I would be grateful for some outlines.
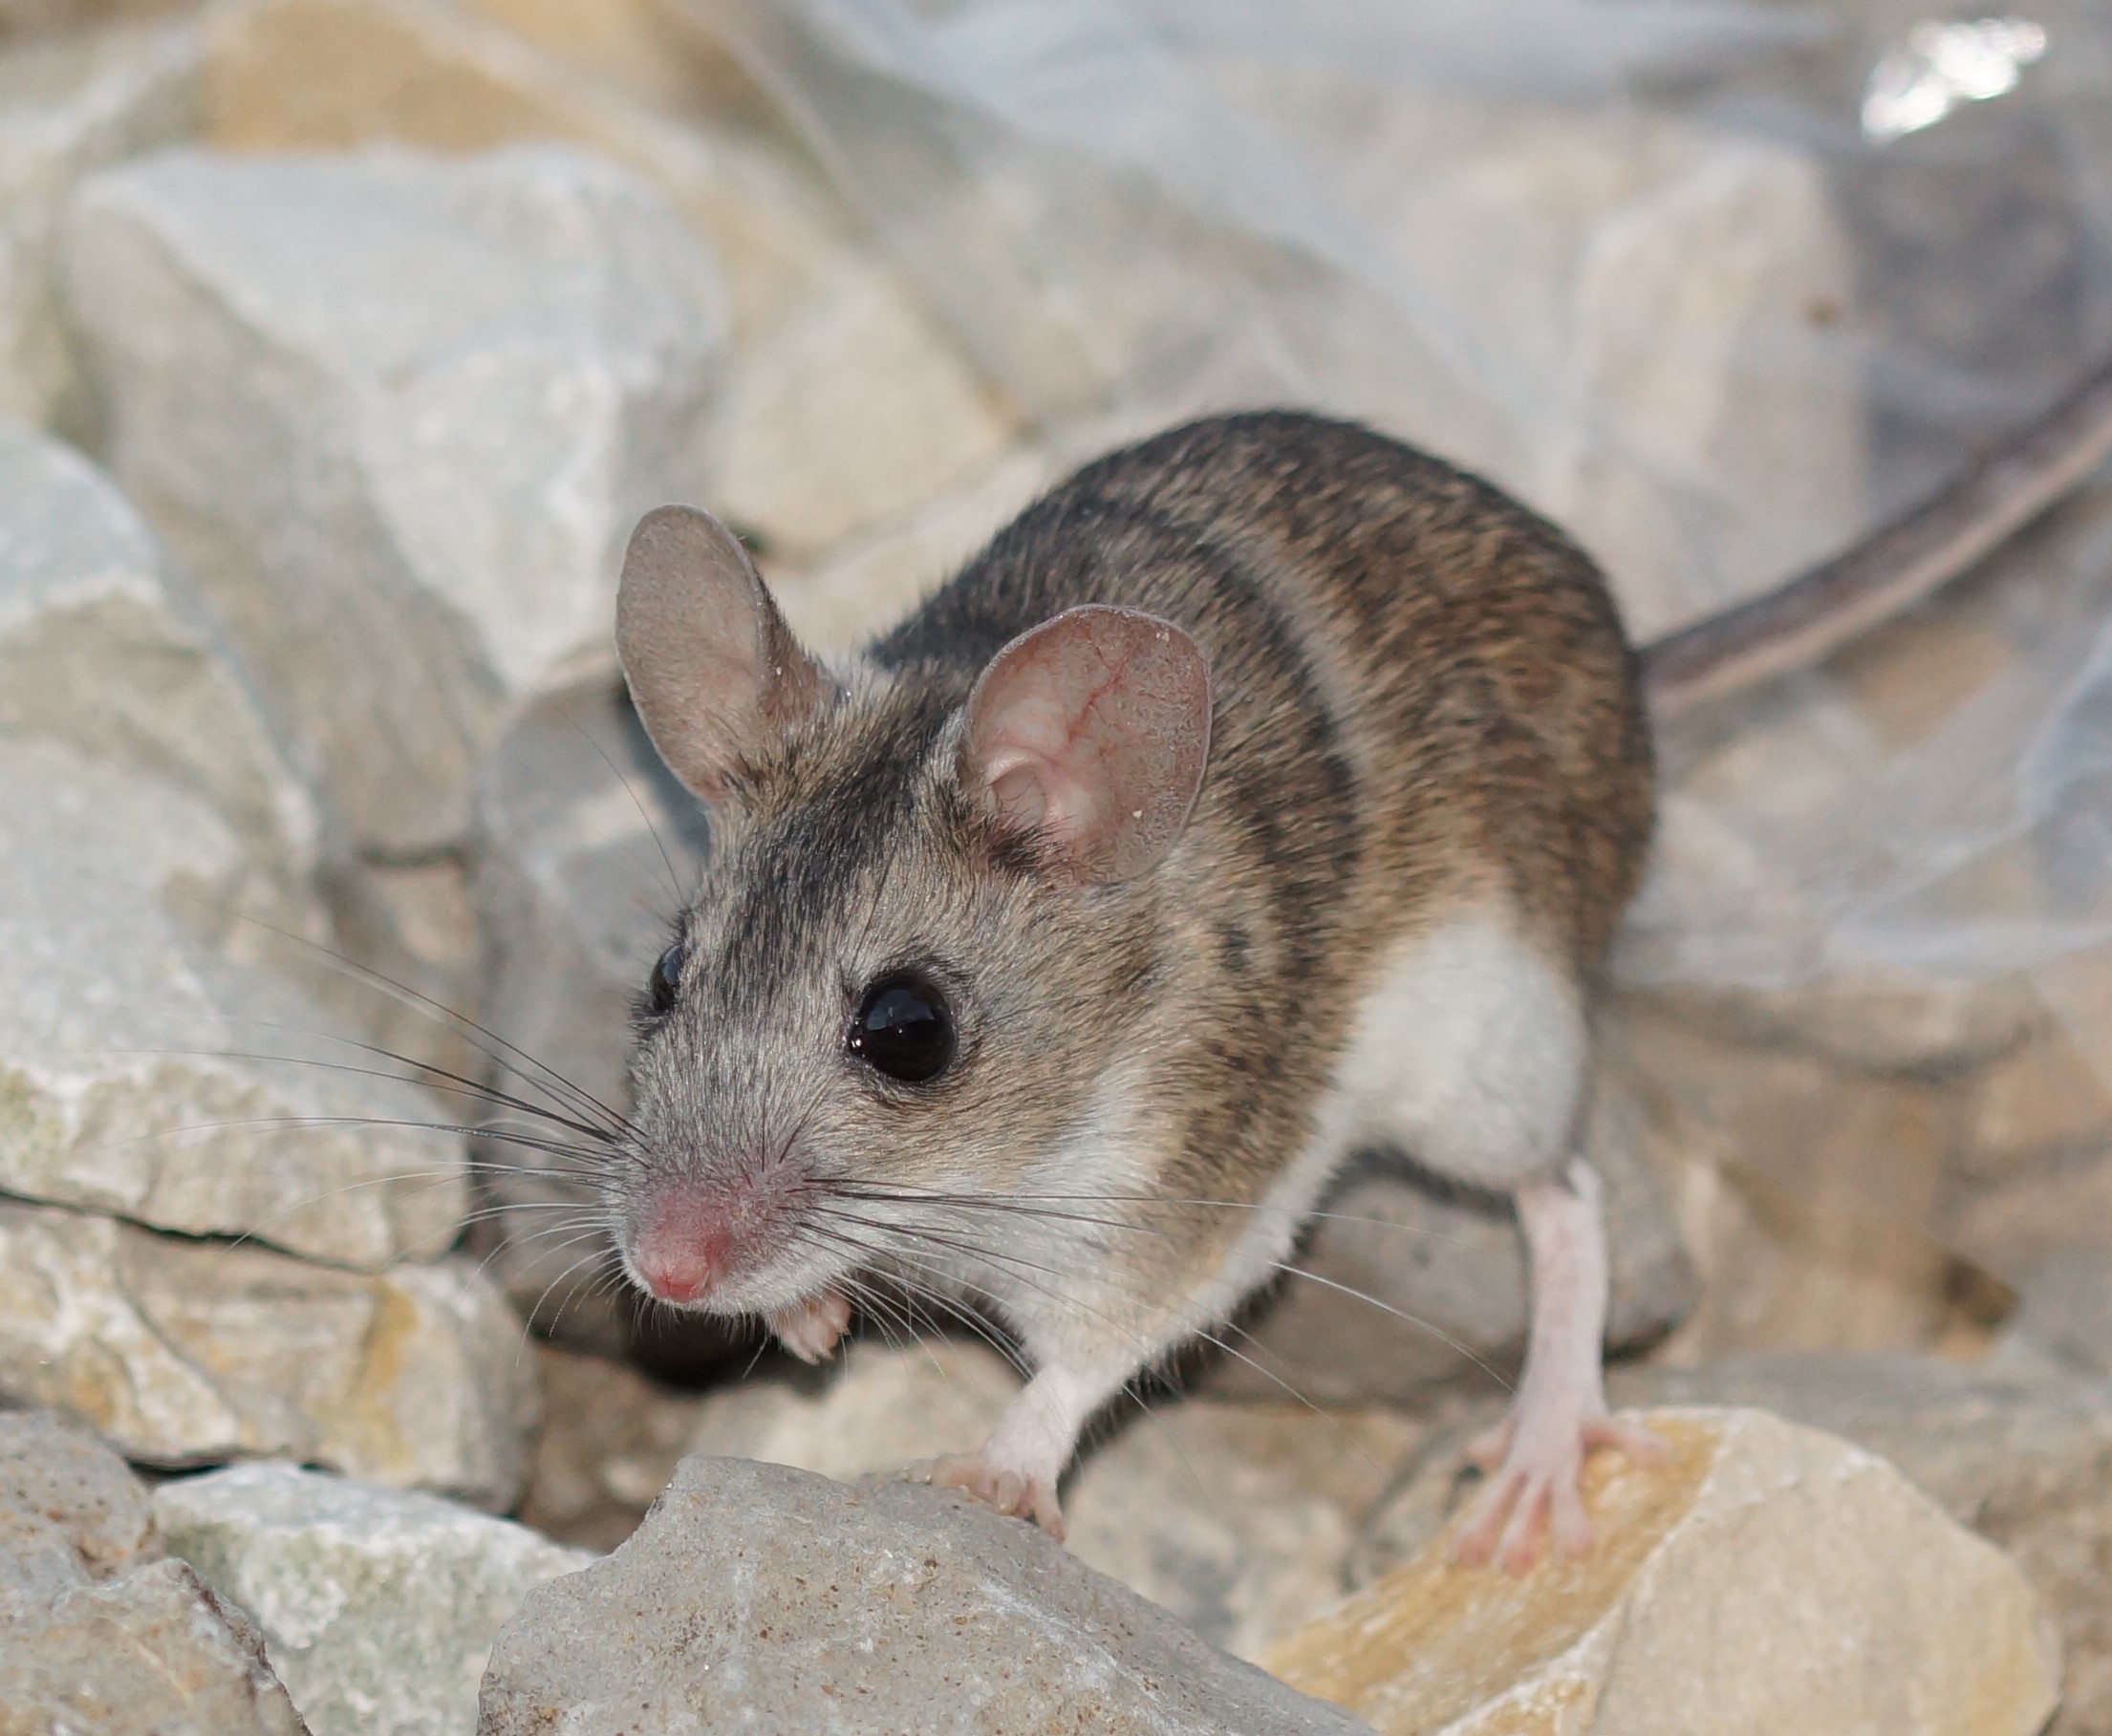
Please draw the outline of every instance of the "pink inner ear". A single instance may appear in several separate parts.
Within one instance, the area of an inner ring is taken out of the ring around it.
[[[1081,880],[1118,881],[1144,872],[1163,856],[1183,828],[1200,785],[1210,742],[1211,693],[1207,663],[1196,643],[1178,627],[1138,611],[1095,605],[1070,610],[1014,640],[993,658],[971,696],[965,771],[989,792],[1006,827],[1040,835]]]

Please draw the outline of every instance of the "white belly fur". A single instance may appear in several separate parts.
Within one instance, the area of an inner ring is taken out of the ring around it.
[[[1520,937],[1503,911],[1483,909],[1397,949],[1361,1010],[1331,1088],[1355,1106],[1353,1140],[1399,1144],[1426,1168],[1452,1180],[1503,1190],[1556,1170],[1569,1152],[1586,1060],[1586,1028],[1579,993],[1567,973]]]
[[[1556,1171],[1570,1152],[1586,1054],[1586,1029],[1579,993],[1565,973],[1519,936],[1506,911],[1483,907],[1395,948],[1356,1017],[1347,1047],[1322,1100],[1307,1145],[1284,1169],[1211,1285],[1191,1305],[1196,1318],[1228,1315],[1247,1292],[1271,1275],[1345,1156],[1364,1145],[1395,1144],[1434,1173],[1470,1185],[1506,1190]]]

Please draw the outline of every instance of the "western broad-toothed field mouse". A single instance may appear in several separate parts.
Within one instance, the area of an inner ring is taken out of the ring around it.
[[[1510,1416],[1481,1452],[1490,1475],[1459,1536],[1463,1555],[1522,1564],[1541,1546],[1588,1547],[1578,1470],[1593,1446],[1650,1446],[1606,1409],[1599,1366],[1608,1269],[1596,1180],[1575,1147],[1606,950],[1641,873],[1652,823],[1650,704],[1669,711],[1812,658],[1951,575],[2092,467],[2112,443],[2110,370],[1948,492],[1801,582],[1641,654],[1629,649],[1598,569],[1556,529],[1488,484],[1366,429],[1284,412],[1204,419],[1098,461],[1033,504],[912,616],[847,661],[825,667],[797,645],[737,539],[702,512],[663,507],[638,525],[621,575],[617,645],[638,713],[671,769],[713,812],[712,860],[645,992],[629,1132],[610,1190],[613,1233],[632,1280],[675,1306],[761,1316],[796,1355],[826,1355],[875,1274],[931,1309],[994,1313],[1032,1361],[1033,1376],[979,1452],[928,1467],[928,1475],[1061,1533],[1056,1486],[1091,1414],[1274,1276],[1340,1160],[1359,1145],[1397,1143],[1435,1173],[1515,1199],[1532,1271],[1529,1348]]]

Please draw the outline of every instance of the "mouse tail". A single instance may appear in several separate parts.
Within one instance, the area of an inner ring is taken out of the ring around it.
[[[2112,357],[2107,357],[2052,408],[1987,451],[1962,474],[1841,553],[1755,598],[1660,637],[1640,650],[1643,684],[1650,712],[1661,721],[1815,663],[1959,577],[2089,476],[2112,452]]]

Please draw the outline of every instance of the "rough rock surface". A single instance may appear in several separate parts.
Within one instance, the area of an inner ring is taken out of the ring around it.
[[[73,201],[65,237],[67,288],[91,370],[109,405],[111,462],[128,492],[184,558],[323,771],[356,841],[388,852],[429,850],[465,829],[471,768],[515,700],[606,646],[620,548],[643,509],[700,493],[694,460],[725,318],[720,274],[705,248],[652,187],[613,165],[558,149],[521,149],[461,161],[393,153],[337,159],[241,160],[182,151],[90,179]]]
[[[1524,1256],[1514,1211],[1504,1198],[1469,1196],[1417,1172],[1383,1151],[1352,1163],[1332,1187],[1289,1275],[1231,1342],[1241,1354],[1218,1358],[1203,1380],[1207,1390],[1282,1401],[1287,1385],[1308,1400],[1336,1404],[1408,1402],[1438,1382],[1458,1378],[1494,1391],[1489,1367],[1515,1364],[1524,1345],[1528,1294]],[[1616,1069],[1603,1067],[1585,1147],[1606,1183],[1612,1281],[1607,1340],[1620,1348],[1662,1338],[1694,1303],[1695,1280],[1659,1180],[1689,1128],[1657,1104],[1646,1111]]]
[[[783,1467],[692,1456],[636,1536],[604,1562],[539,1588],[499,1636],[481,1697],[483,1736],[525,1736],[561,1726],[572,1736],[659,1733],[738,1725],[838,1732],[1041,1731],[1081,1722],[1106,1732],[1349,1731],[1355,1723],[1209,1646],[1174,1618],[1087,1569],[1036,1531],[924,1486],[887,1481],[848,1487]]]
[[[90,1435],[43,1413],[0,1413],[0,1729],[11,1736],[298,1736],[304,1727],[265,1660],[261,1639],[240,1611],[223,1602],[183,1562],[161,1560],[146,1490],[116,1455]]]
[[[299,900],[291,886],[315,866],[321,823],[314,798],[281,751],[277,730],[201,597],[111,481],[71,448],[0,418],[0,729],[63,740],[107,764],[154,775],[205,799],[233,831],[282,904]]]
[[[1664,1463],[1645,1468],[1609,1453],[1594,1456],[1586,1479],[1599,1545],[1585,1560],[1548,1559],[1523,1577],[1451,1564],[1444,1537],[1272,1650],[1267,1662],[1284,1681],[1350,1707],[1384,1732],[1513,1733],[1838,1730],[2035,1734],[2058,1698],[2058,1652],[2027,1581],[1995,1548],[1961,1529],[1888,1464],[1847,1443],[1756,1411],[1665,1410],[1649,1417],[1670,1449]]]
[[[75,182],[96,169],[191,135],[200,121],[202,45],[195,31],[181,26],[109,30],[12,49],[0,58],[0,413],[40,423],[80,416],[74,362],[61,326],[53,280],[61,211]]]
[[[1066,1545],[1081,1561],[1175,1613],[1210,1641],[1246,1658],[1334,1599],[1352,1530],[1418,1425],[1382,1411],[1320,1413],[1286,1402],[1270,1404],[1194,1399],[1117,1410],[1065,1484]],[[687,1444],[689,1452],[765,1460],[845,1480],[978,1447],[1021,1381],[994,1351],[977,1341],[937,1340],[900,1349],[869,1341],[853,1344],[838,1366],[780,1380],[746,1381],[704,1396]]]
[[[709,451],[714,503],[736,523],[762,532],[767,547],[796,559],[822,551],[855,530],[922,504],[1005,450],[1017,434],[1016,418],[889,271],[868,261],[847,261],[825,285],[758,340],[734,375],[713,421]]]
[[[0,738],[0,1190],[198,1234],[244,1234],[323,1260],[370,1269],[407,1255],[436,1255],[453,1240],[466,1196],[458,1143],[397,1124],[451,1119],[434,1099],[407,1085],[341,1069],[391,1067],[332,1034],[324,1011],[260,968],[230,962],[203,933],[242,892],[250,869],[240,841],[213,809],[168,784],[57,744]]]
[[[58,1406],[83,1418],[132,1459],[163,1467],[205,1464],[239,1456],[283,1455],[331,1466],[382,1484],[440,1489],[497,1509],[511,1505],[524,1482],[537,1397],[517,1318],[469,1262],[458,1258],[369,1275],[325,1268],[260,1249],[163,1236],[101,1217],[55,1209],[0,1204],[0,1399]]]
[[[78,1586],[41,1609],[0,1611],[0,1729],[28,1736],[304,1736],[306,1728],[267,1662],[261,1641],[240,1612],[215,1597],[186,1564],[164,1559],[110,1583]]]
[[[2008,1354],[2006,1350],[1977,1366],[1925,1355],[1733,1358],[1702,1370],[1627,1370],[1616,1376],[1612,1393],[1620,1404],[1757,1404],[1803,1424],[1834,1432],[1887,1458],[1953,1515],[2003,1548],[2034,1586],[2061,1636],[2065,1669],[2063,1705],[2052,1727],[2056,1736],[2090,1736],[2112,1727],[2112,1382]]]
[[[593,1556],[557,1546],[524,1528],[428,1495],[386,1490],[281,1464],[262,1463],[164,1484],[155,1491],[153,1511],[165,1546],[258,1623],[273,1664],[316,1736],[467,1736],[476,1726],[478,1687],[495,1634],[531,1586],[588,1565]]]
[[[74,1585],[108,1578],[160,1556],[148,1491],[121,1460],[90,1432],[65,1423],[50,1411],[0,1411],[0,1597],[54,1597]]]
[[[448,0],[251,0],[209,19],[207,141],[218,147],[249,153],[343,151],[384,141],[450,153],[488,150],[529,141],[566,140],[614,159],[654,182],[713,245],[725,265],[736,329],[744,335],[774,324],[844,263],[848,241],[843,216],[810,169],[765,139],[728,123],[724,108],[674,124],[626,92],[608,88]],[[507,21],[574,36],[620,24],[621,5],[558,8],[529,0]],[[722,56],[708,29],[677,19],[686,46],[702,38]],[[680,78],[676,55],[663,47],[654,61],[657,75]],[[477,12],[505,13],[504,0],[474,0]],[[885,403],[863,406],[867,415],[887,416]]]
[[[669,1480],[697,1424],[702,1397],[654,1382],[627,1362],[541,1341],[536,1344],[545,1423],[538,1435],[532,1476],[517,1515],[522,1523],[564,1543],[605,1554],[628,1538]]]
[[[1762,1407],[1794,1422],[1836,1434],[1887,1459],[1951,1514],[2005,1549],[2034,1586],[2063,1641],[2064,1703],[2053,1728],[2062,1736],[2090,1736],[2112,1725],[2112,1613],[2102,1590],[2112,1579],[2112,1384],[2032,1355],[2013,1343],[1981,1364],[1909,1354],[1767,1355],[1730,1357],[1697,1370],[1634,1367],[1614,1371],[1608,1387],[1616,1404],[1737,1404]],[[1495,1415],[1493,1406],[1459,1416],[1429,1438],[1370,1513],[1348,1566],[1351,1583],[1363,1584],[1426,1547],[1459,1496],[1460,1446]]]

